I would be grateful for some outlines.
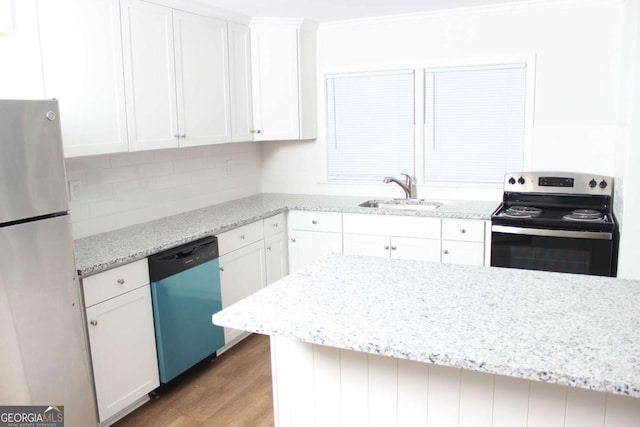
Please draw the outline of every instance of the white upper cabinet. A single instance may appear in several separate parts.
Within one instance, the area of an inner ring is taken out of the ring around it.
[[[42,76],[42,66],[38,24],[37,4],[35,0],[19,0],[8,4],[4,1],[4,6],[11,10],[2,9],[2,1],[0,1],[0,21],[5,20],[6,30],[11,34],[0,37],[0,99],[42,99],[44,95]]]
[[[175,48],[175,68],[177,84],[178,124],[181,147],[222,143],[231,141],[231,125],[229,91],[229,75],[227,41],[227,22],[225,21],[173,10],[173,21]]]
[[[231,130],[232,142],[253,141],[253,123],[252,100],[251,73],[251,43],[250,30],[248,26],[229,22],[228,27],[229,49],[229,69],[231,117]]]
[[[129,151],[178,147],[178,132],[176,86],[172,9],[136,0],[122,0],[122,15],[123,39],[129,143]]]
[[[193,14],[137,0],[125,0],[123,7],[123,40],[125,55],[125,71],[127,94],[127,109],[129,125],[129,146],[131,151],[165,148],[197,146],[231,141],[231,122],[229,86],[229,74],[226,21]]]
[[[69,157],[128,151],[120,19],[119,0],[38,0],[38,13],[45,97],[59,99],[65,156]]]
[[[315,29],[298,19],[265,19],[253,19],[251,26],[254,130],[255,141],[303,139],[312,139],[317,138],[315,48]]]

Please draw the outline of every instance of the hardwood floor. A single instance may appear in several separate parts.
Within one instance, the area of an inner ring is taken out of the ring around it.
[[[162,390],[157,398],[152,397],[150,401],[114,425],[120,427],[134,426],[165,427],[207,426],[234,427],[274,427],[269,338],[261,335],[251,335],[212,362],[208,362],[181,378],[176,379],[175,383]]]

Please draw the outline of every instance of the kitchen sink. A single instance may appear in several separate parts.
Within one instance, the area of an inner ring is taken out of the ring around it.
[[[390,200],[370,200],[359,204],[360,207],[375,208],[402,210],[433,210],[439,208],[443,203],[441,202],[431,201],[423,199],[394,199]]]

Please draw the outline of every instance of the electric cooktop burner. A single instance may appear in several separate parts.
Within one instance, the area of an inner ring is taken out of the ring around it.
[[[514,218],[533,218],[538,216],[542,213],[542,209],[533,207],[525,206],[512,206],[504,211],[503,215],[507,217]]]
[[[571,221],[592,222],[604,222],[605,220],[604,215],[600,211],[592,209],[576,209],[570,213],[563,216],[563,220]]]

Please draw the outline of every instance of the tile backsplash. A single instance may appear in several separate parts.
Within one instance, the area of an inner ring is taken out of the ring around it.
[[[70,202],[73,237],[78,238],[109,231],[226,201],[259,193],[261,189],[260,147],[254,143],[236,143],[197,147],[148,151],[84,157],[65,159],[67,180],[80,182],[79,198]]]

